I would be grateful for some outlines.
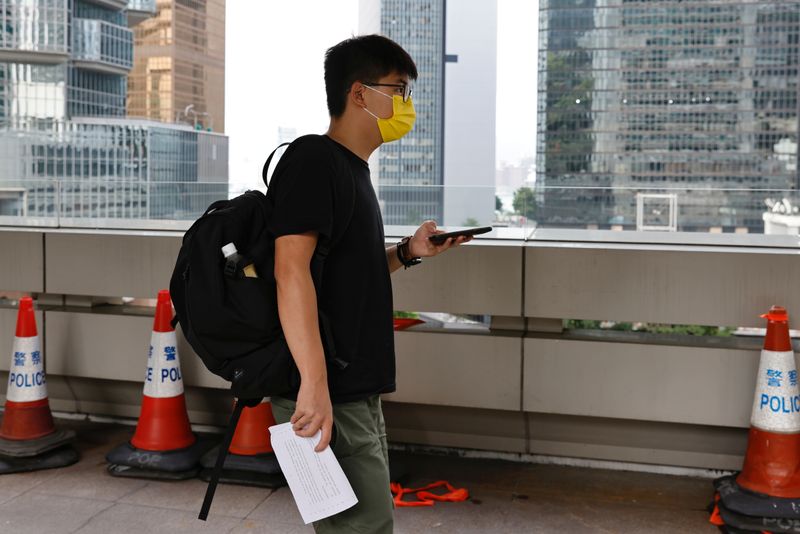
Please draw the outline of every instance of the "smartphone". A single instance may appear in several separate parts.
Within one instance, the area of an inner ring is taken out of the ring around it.
[[[462,236],[472,236],[490,232],[493,228],[489,226],[485,227],[473,228],[451,232],[433,235],[428,238],[434,245],[440,245],[450,238],[456,238]]]

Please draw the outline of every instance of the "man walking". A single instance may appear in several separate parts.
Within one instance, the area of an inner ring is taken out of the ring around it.
[[[278,292],[278,309],[284,334],[300,375],[300,388],[284,397],[272,397],[273,412],[278,423],[292,422],[297,435],[309,437],[321,431],[318,452],[330,444],[359,500],[355,507],[314,524],[316,532],[392,532],[393,518],[386,437],[379,394],[395,391],[395,361],[393,336],[391,272],[403,267],[407,268],[468,240],[462,237],[435,247],[427,238],[440,232],[433,221],[425,221],[413,235],[390,247],[385,246],[383,221],[367,163],[372,152],[385,142],[397,140],[412,129],[415,117],[410,83],[417,78],[417,68],[406,51],[386,37],[371,35],[348,39],[330,48],[325,55],[325,81],[330,122],[327,134],[304,136],[292,143],[277,166],[267,197],[274,207],[270,229],[275,238],[275,275]],[[331,246],[322,269],[314,253]],[[313,273],[321,273],[321,283],[315,286]],[[327,346],[326,339],[332,337],[333,347]],[[320,315],[328,324],[320,325]]]

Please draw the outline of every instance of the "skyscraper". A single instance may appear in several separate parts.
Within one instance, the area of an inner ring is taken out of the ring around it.
[[[167,122],[184,121],[220,132],[224,131],[225,0],[156,0],[156,16],[143,20],[133,28],[135,41],[133,67],[128,78],[128,112],[130,116],[148,118]]]
[[[414,130],[399,141],[385,144],[379,149],[378,194],[383,209],[384,223],[392,225],[415,224],[424,219],[443,220],[444,153],[444,92],[445,0],[363,0],[360,4],[360,32],[365,33],[380,33],[397,42],[407,50],[417,65],[419,77],[414,87],[413,100],[417,115]]]
[[[0,217],[121,219],[184,218],[196,216],[198,208],[227,193],[227,138],[187,127],[124,119],[128,73],[133,61],[133,34],[127,26],[126,1],[117,0],[0,0],[4,23],[0,31]],[[140,15],[146,2],[133,0]]]
[[[419,76],[414,85],[413,99],[417,117],[413,131],[399,141],[382,145],[372,163],[373,180],[376,184],[386,224],[416,224],[425,219],[435,219],[439,224],[456,225],[478,222],[488,224],[492,221],[494,204],[496,57],[497,4],[495,0],[472,3],[448,3],[444,0],[361,0],[359,6],[359,33],[380,33],[399,43],[415,60]]]
[[[636,208],[649,193],[664,193],[674,202],[663,207],[675,212],[678,230],[706,230],[710,228],[762,230],[763,189],[797,189],[798,67],[800,60],[800,1],[708,0],[671,1],[540,0],[539,109],[537,152],[538,222],[544,226],[577,227],[637,227]]]

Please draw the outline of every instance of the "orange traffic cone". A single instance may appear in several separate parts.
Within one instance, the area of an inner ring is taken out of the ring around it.
[[[76,437],[73,431],[60,431],[56,429],[49,406],[44,368],[31,297],[25,297],[20,300],[5,407],[5,413],[0,430],[0,455],[28,460],[0,460],[0,473],[6,473],[68,465],[78,460],[78,454],[70,447],[64,447]]]
[[[256,407],[244,407],[231,442],[220,477],[221,482],[272,488],[283,487],[286,483],[272,448],[268,428],[276,424],[269,401],[263,400]],[[216,447],[203,456],[202,462],[204,468],[200,475],[201,479],[209,481],[220,449]]]
[[[244,408],[228,451],[233,454],[247,456],[254,456],[260,454],[273,453],[268,428],[276,424],[271,408],[271,404],[264,399],[258,406],[252,408],[246,407]]]
[[[759,367],[746,455],[742,472],[736,477],[724,477],[714,482],[720,497],[719,507],[724,520],[727,514],[734,518],[738,514],[750,520],[766,520],[749,524],[769,524],[766,519],[800,519],[800,391],[797,368],[789,334],[788,315],[784,308],[773,305],[768,314],[761,316],[767,319],[767,330]]]
[[[800,390],[796,365],[789,335],[788,314],[784,308],[773,306],[769,313],[763,316],[768,320],[767,331],[759,368],[756,393],[753,406],[746,458],[743,470],[736,481],[741,487],[760,493],[777,497],[800,498]]]
[[[171,325],[172,309],[169,291],[163,290],[159,292],[145,378],[143,402],[136,430],[129,444],[122,444],[106,456],[110,464],[109,471],[111,475],[177,479],[194,477],[199,469],[198,461],[209,445],[204,440],[202,444],[192,432],[187,413],[175,331]]]

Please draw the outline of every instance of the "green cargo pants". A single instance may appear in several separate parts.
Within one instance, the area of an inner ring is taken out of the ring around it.
[[[359,502],[353,507],[333,516],[313,523],[316,533],[342,533],[346,532],[389,533],[393,532],[393,502],[390,490],[390,482],[387,441],[380,397],[376,395],[361,401],[333,405],[334,428],[332,434],[331,447],[351,485]],[[281,397],[271,397],[274,417],[279,424],[289,421],[295,410],[295,402]]]

